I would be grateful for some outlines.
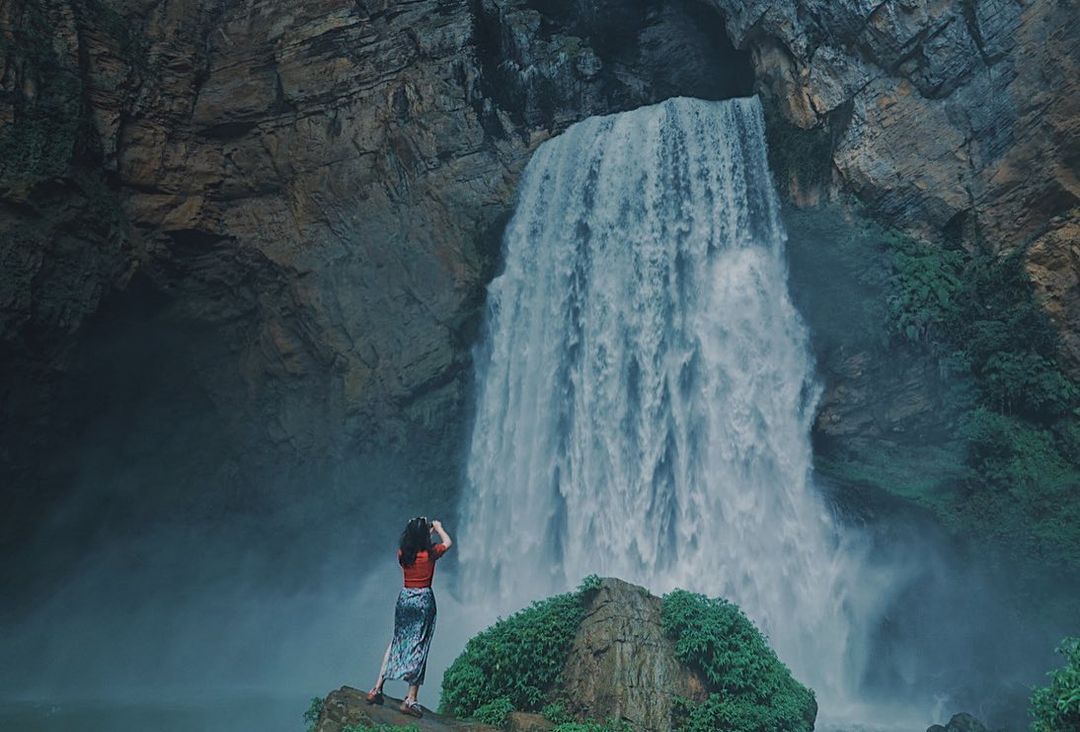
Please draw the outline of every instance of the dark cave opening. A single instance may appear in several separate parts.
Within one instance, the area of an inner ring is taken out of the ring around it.
[[[680,96],[717,100],[753,95],[755,79],[750,51],[736,49],[727,33],[724,15],[718,10],[695,0],[661,3],[650,0],[616,4],[599,0],[530,0],[525,8],[482,0],[474,3],[475,37],[483,73],[480,84],[486,98],[494,101],[519,124],[556,130],[591,115],[618,112]],[[476,107],[489,134],[507,134],[489,108]],[[528,33],[514,32],[521,24],[530,29]],[[528,14],[531,10],[539,15],[535,23]]]

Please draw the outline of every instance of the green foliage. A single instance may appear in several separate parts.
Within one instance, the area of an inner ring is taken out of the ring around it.
[[[508,697],[499,697],[484,704],[475,709],[472,716],[476,721],[498,727],[502,727],[506,725],[509,715],[516,710]]]
[[[1047,317],[1035,301],[1019,253],[1001,258],[934,247],[897,236],[891,240],[893,275],[888,281],[890,322],[893,333],[911,342],[924,343],[946,369],[971,379],[977,392],[974,402],[961,411],[960,434],[968,446],[967,463],[972,471],[961,487],[961,500],[954,504],[966,523],[979,533],[1023,545],[1031,555],[1050,557],[1080,565],[1080,536],[1075,528],[1080,506],[1075,489],[1080,483],[1080,454],[1073,443],[1080,390],[1054,363],[1059,339]]]
[[[541,711],[542,716],[549,721],[557,725],[567,724],[574,721],[572,717],[561,703],[557,702],[553,702],[544,706]]]
[[[967,445],[961,439],[946,443],[932,446],[875,443],[841,456],[819,456],[815,462],[815,469],[835,480],[848,484],[873,487],[886,494],[897,496],[931,511],[951,530],[959,532],[965,529],[960,513],[963,494],[961,487],[974,477],[974,472],[967,463]]]
[[[313,697],[310,702],[308,709],[303,713],[303,719],[307,724],[307,732],[313,732],[324,707],[325,699],[318,697]]]
[[[10,105],[12,121],[0,126],[0,189],[20,188],[44,178],[64,175],[74,154],[83,116],[82,87],[78,68],[71,59],[61,59],[52,41],[56,25],[47,8],[39,3],[28,3],[22,9],[22,15],[11,29],[11,50],[24,59],[22,83],[35,90],[25,95],[22,88],[2,92],[5,102]]]
[[[729,732],[809,732],[813,730],[817,707],[813,692],[796,681],[768,645],[764,637],[737,606],[720,598],[712,599],[682,590],[677,590],[664,596],[662,617],[665,631],[675,639],[677,657],[702,673],[708,682],[709,698],[700,705],[685,701],[680,704],[680,729],[695,732],[722,730]]]
[[[964,256],[959,252],[924,246],[903,236],[892,234],[887,236],[885,244],[892,249],[892,274],[888,281],[890,291],[886,298],[890,331],[912,342],[923,342],[942,331],[961,309],[962,294],[964,289],[963,272]]]
[[[1062,642],[1057,652],[1066,659],[1066,665],[1049,673],[1050,683],[1049,687],[1035,688],[1031,698],[1032,732],[1062,732],[1080,730],[1080,639],[1070,638]]]
[[[598,575],[593,574],[585,577],[582,581],[578,589],[578,593],[583,593],[593,591],[600,588],[602,580]]]
[[[814,331],[814,343],[821,366],[847,380],[855,369],[872,368],[871,384],[900,384],[915,377],[923,381],[920,392],[935,397],[934,416],[913,421],[911,430],[878,436],[861,433],[817,451],[816,464],[822,474],[846,484],[870,486],[931,510],[949,530],[988,545],[1016,549],[1023,560],[1080,568],[1080,421],[1080,387],[1056,365],[1060,337],[1034,297],[1021,251],[1004,256],[925,243],[881,228],[859,217],[847,221],[843,210],[828,208],[787,212],[793,297]]]
[[[610,719],[604,722],[593,721],[577,722],[565,722],[557,725],[551,732],[631,732],[632,728],[629,724],[620,720]]]
[[[346,725],[341,728],[340,732],[420,732],[420,728],[416,724],[396,725],[380,723],[375,725],[367,726],[360,724]]]
[[[0,192],[10,191],[23,196],[39,181],[68,176],[77,160],[100,156],[100,140],[87,104],[82,70],[77,55],[63,52],[64,45],[56,42],[57,34],[64,26],[55,9],[44,3],[25,3],[17,12],[5,52],[18,60],[11,68],[16,75],[6,91],[0,89],[0,102],[10,110],[10,119],[0,126]],[[75,12],[75,24],[81,28],[90,28],[111,41],[118,55],[133,68],[144,69],[147,55],[143,36],[130,20],[112,8],[108,0],[87,0],[70,6]]]
[[[588,578],[578,590],[539,601],[507,618],[500,620],[471,639],[460,656],[454,661],[444,674],[440,710],[457,717],[472,717],[486,704],[504,697],[513,708],[525,711],[535,711],[543,705],[546,693],[555,683],[583,614],[583,593],[596,586],[596,578]]]
[[[1064,416],[1077,406],[1080,390],[1055,364],[1058,336],[1049,320],[1034,299],[1020,252],[1002,258],[933,246],[894,234],[885,242],[891,254],[892,274],[888,281],[889,330],[912,343],[925,343],[948,369],[973,376],[984,404],[999,412],[1039,420]]]

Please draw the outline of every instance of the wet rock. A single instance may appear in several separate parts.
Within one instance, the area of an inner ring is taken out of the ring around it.
[[[422,732],[440,732],[450,730],[462,732],[495,732],[497,728],[477,723],[467,722],[436,714],[425,709],[423,718],[416,718],[399,712],[400,700],[386,696],[384,705],[367,705],[365,697],[366,693],[351,687],[344,686],[326,696],[322,711],[315,725],[315,732],[340,732],[345,726],[356,725],[369,728],[377,725],[406,726],[413,725]]]
[[[772,98],[789,123],[802,128],[825,126],[834,130],[834,186],[856,193],[882,222],[900,225],[933,240],[958,236],[972,245],[977,235],[994,250],[1008,249],[1043,234],[1049,220],[1072,209],[1079,193],[1073,174],[1065,172],[1080,135],[1077,110],[1079,75],[1075,52],[1080,36],[1080,16],[1059,4],[979,0],[969,3],[930,3],[913,0],[822,2],[815,0],[740,3],[712,0],[726,15],[733,42],[754,52],[759,91]]]
[[[0,141],[30,156],[18,165],[10,154],[0,161],[0,379],[13,396],[0,411],[0,472],[26,490],[26,510],[42,514],[78,470],[70,424],[92,424],[101,404],[77,412],[68,376],[94,345],[79,341],[107,302],[123,313],[147,312],[145,327],[211,333],[226,347],[195,355],[187,380],[215,406],[222,424],[244,436],[245,451],[223,458],[230,472],[269,492],[298,466],[334,466],[353,456],[396,454],[404,465],[441,463],[431,470],[446,477],[458,473],[447,456],[459,450],[471,354],[486,285],[496,269],[500,233],[512,206],[516,181],[534,146],[578,119],[647,104],[675,94],[718,97],[750,92],[748,61],[724,41],[721,15],[688,2],[657,8],[646,3],[552,6],[542,13],[523,0],[424,0],[408,3],[325,0],[298,5],[266,0],[245,6],[218,2],[18,0],[0,7],[0,33],[4,33]],[[20,507],[0,536],[32,523]],[[47,478],[43,474],[56,453],[73,462]],[[141,369],[131,356],[116,368]],[[189,466],[172,465],[161,471],[184,474]],[[207,434],[204,454],[221,439]],[[152,311],[135,291],[151,293]]]
[[[988,732],[987,728],[979,721],[972,716],[966,713],[960,713],[953,716],[946,725],[934,725],[928,728],[926,732]]]
[[[559,692],[565,699],[565,707],[576,717],[586,719],[623,719],[636,729],[661,731],[673,728],[672,714],[675,698],[702,701],[708,696],[703,681],[675,657],[674,642],[664,634],[661,621],[662,601],[643,588],[615,579],[604,579],[601,585],[587,600],[586,612],[570,650],[567,663],[562,672]]]
[[[1036,240],[1026,252],[1026,269],[1033,283],[1036,296],[1062,335],[1063,361],[1071,366],[1072,377],[1080,379],[1080,208],[1061,219],[1052,222],[1050,231]]]

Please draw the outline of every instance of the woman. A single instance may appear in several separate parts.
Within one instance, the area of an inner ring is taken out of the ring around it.
[[[429,521],[424,517],[417,517],[410,520],[401,536],[398,557],[404,576],[404,586],[399,595],[396,606],[393,638],[384,655],[382,666],[376,685],[367,695],[367,704],[380,704],[384,702],[383,687],[385,680],[405,680],[409,685],[408,693],[400,707],[401,712],[417,717],[424,716],[417,701],[419,689],[424,680],[427,658],[435,626],[436,604],[431,586],[436,562],[452,545],[452,539],[443,528],[440,521]],[[436,544],[432,544],[431,533],[436,533],[441,541]]]

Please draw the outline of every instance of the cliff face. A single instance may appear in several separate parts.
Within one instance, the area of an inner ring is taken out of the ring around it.
[[[218,486],[246,482],[256,494],[297,465],[334,464],[344,456],[408,453],[410,463],[451,484],[447,463],[460,444],[470,357],[484,286],[496,270],[500,227],[511,210],[516,179],[535,144],[575,120],[680,94],[720,98],[760,89],[791,127],[824,142],[832,180],[827,186],[793,165],[785,174],[792,197],[807,201],[836,189],[853,192],[877,217],[939,239],[983,240],[1004,249],[1041,236],[1030,261],[1048,308],[1073,342],[1080,327],[1075,291],[1077,191],[1077,14],[1066,4],[1004,2],[677,2],[373,1],[71,0],[12,0],[0,8],[0,349],[3,390],[1,471],[16,485],[17,517],[38,515],[81,468],[59,450],[78,444],[137,376],[149,395],[162,392],[151,371],[212,415],[170,468],[211,461]],[[113,375],[115,391],[75,399],[104,372]],[[124,356],[98,353],[97,342],[124,340]],[[28,523],[12,517],[1,535],[11,538]],[[323,473],[308,471],[289,485],[317,483]]]
[[[774,113],[771,139],[780,184],[797,206],[837,198],[843,206],[853,202],[879,224],[898,227],[937,244],[1002,253],[1026,247],[1027,267],[1039,299],[1062,335],[1061,362],[1074,376],[1080,372],[1080,285],[1080,252],[1077,235],[1080,195],[1080,17],[1069,3],[985,0],[966,2],[816,2],[812,0],[743,3],[710,0],[725,13],[730,38],[753,55],[758,89]],[[943,386],[932,365],[915,360],[903,363],[881,362],[855,343],[821,354],[826,387],[816,431],[833,442],[890,433],[927,434],[942,428],[934,409]],[[839,225],[834,236],[846,236]]]
[[[447,484],[456,476],[446,462],[462,440],[460,425],[471,347],[485,284],[493,274],[502,224],[511,209],[515,180],[536,143],[578,118],[682,95],[718,96],[750,92],[747,61],[722,41],[722,19],[707,8],[622,6],[616,25],[611,7],[552,7],[543,14],[521,2],[378,2],[256,3],[32,0],[3,6],[3,103],[0,114],[6,156],[2,176],[2,327],[4,403],[4,474],[13,476],[20,515],[40,513],[82,468],[64,449],[76,446],[139,380],[151,396],[166,387],[146,374],[163,351],[169,364],[158,381],[179,384],[213,416],[193,430],[194,455],[177,457],[175,471],[217,460],[209,485],[248,484],[256,494],[289,479],[284,468],[304,464],[311,469],[291,481],[310,489],[327,475],[315,468],[357,455],[408,453],[408,471],[427,464]],[[73,393],[95,389],[103,371],[112,373],[118,389],[91,399]],[[125,340],[122,356],[98,353],[98,341]],[[27,524],[12,515],[6,538]],[[130,432],[132,420],[120,415],[119,430]]]
[[[997,250],[1015,246],[1062,224],[1050,219],[1074,211],[1079,195],[1076,152],[1080,138],[1077,41],[1080,21],[1068,3],[977,0],[970,2],[815,2],[811,0],[739,3],[714,0],[729,18],[728,27],[735,44],[752,49],[760,85],[794,126],[804,129],[826,124],[833,135],[833,165],[838,181],[887,221],[930,237],[972,240],[980,236]]]

